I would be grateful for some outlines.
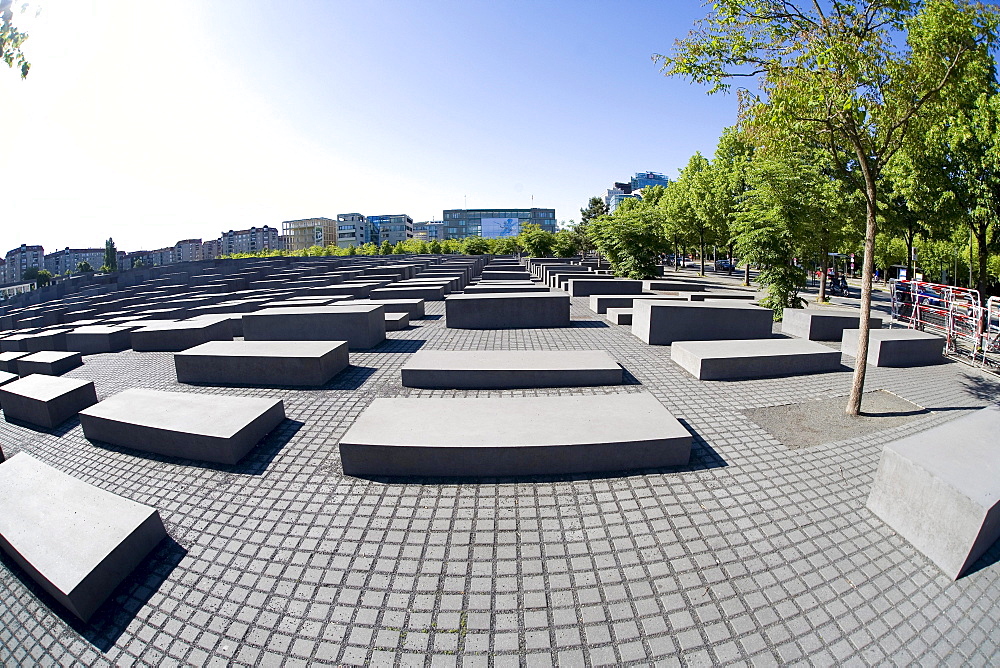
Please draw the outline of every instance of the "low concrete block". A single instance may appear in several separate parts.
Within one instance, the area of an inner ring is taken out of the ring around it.
[[[591,310],[598,314],[605,314],[609,308],[631,308],[635,299],[650,299],[656,301],[668,300],[669,301],[685,301],[687,297],[667,295],[641,294],[630,294],[626,295],[608,294],[604,295],[596,294],[590,297],[589,305]]]
[[[445,298],[446,288],[443,284],[422,284],[424,285],[394,286],[370,290],[370,299],[423,299],[427,301],[439,301]]]
[[[26,376],[33,374],[40,374],[57,376],[83,364],[82,355],[76,352],[41,351],[26,355],[17,359],[17,371],[19,375]]]
[[[911,329],[878,329],[870,331],[867,363],[877,367],[909,367],[936,364],[943,361],[945,339],[935,335]],[[848,355],[857,358],[860,329],[844,329],[842,351]]]
[[[565,327],[570,325],[570,299],[568,294],[548,293],[502,293],[498,294],[464,295],[452,295],[445,300],[446,314],[446,326],[450,328],[475,329],[545,328],[554,327]]]
[[[131,331],[130,338],[132,349],[139,352],[162,351],[181,351],[206,342],[216,340],[229,340],[233,339],[231,323],[227,320],[191,320],[185,321],[157,323]]]
[[[394,331],[405,330],[409,325],[409,314],[405,312],[385,312],[386,330],[389,331]]]
[[[492,294],[505,293],[528,292],[536,292],[545,293],[550,292],[550,288],[546,286],[530,282],[518,283],[496,282],[481,282],[474,285],[469,285],[465,287],[464,294]]]
[[[720,301],[721,300],[742,300],[751,301],[755,298],[755,294],[751,292],[695,292],[686,295],[688,300],[695,302],[710,300]]]
[[[118,352],[129,348],[131,344],[131,332],[135,327],[121,327],[102,325],[93,325],[74,329],[66,335],[66,346],[69,351],[79,352],[85,355],[101,353]]]
[[[283,402],[277,399],[249,398],[158,391],[130,388],[80,412],[80,420],[86,438],[142,451],[177,457],[232,465],[237,463],[261,440],[285,418]]]
[[[633,302],[632,333],[645,342],[652,345],[669,345],[674,341],[746,339],[763,339],[771,337],[773,316],[772,310],[738,302],[732,303],[690,302],[662,300],[640,300]]]
[[[1000,429],[1000,408],[993,406],[884,446],[867,506],[871,511],[935,564],[949,577],[957,580],[1000,536],[1000,441],[996,438]]]
[[[271,309],[245,314],[243,318],[244,339],[249,340],[302,340],[347,341],[350,349],[368,349],[376,346],[384,341],[386,329],[385,310],[382,305],[352,305],[348,303],[343,306],[332,306],[308,308]]]
[[[860,316],[847,313],[835,313],[824,312],[808,309],[785,309],[782,321],[782,333],[810,340],[831,341],[841,341],[845,329],[855,329],[859,327]],[[883,321],[877,317],[870,317],[869,322],[870,329],[880,329]]]
[[[630,294],[638,295],[643,293],[643,281],[639,280],[619,279],[600,279],[587,278],[568,280],[566,289],[572,297],[587,297],[597,294],[611,294],[615,295]]]
[[[26,352],[5,352],[0,354],[0,371],[4,371],[10,373],[18,373],[17,366],[17,360],[30,354]]]
[[[674,341],[671,347],[671,359],[680,366],[700,380],[726,380],[820,373],[838,370],[840,366],[841,353],[824,345],[801,339],[760,339],[756,340],[684,341]]]
[[[606,317],[611,323],[619,325],[631,325],[633,321],[633,308],[608,308],[606,311]]]
[[[651,394],[641,393],[607,395],[482,398],[376,398],[341,439],[340,450],[345,473],[358,476],[508,476],[583,473],[639,469],[687,464],[690,457],[691,435]],[[421,430],[411,429],[412,424],[422,424]]]
[[[369,299],[361,300],[354,300],[345,305],[381,305],[384,309],[386,313],[408,313],[411,320],[422,318],[425,316],[425,300],[417,298],[412,299],[383,299],[373,300]]]
[[[605,351],[422,351],[412,354],[401,369],[402,383],[405,387],[463,389],[511,389],[516,388],[605,385],[621,384],[623,380],[623,368]]]
[[[7,420],[17,420],[48,429],[52,429],[75,415],[81,410],[97,403],[97,398],[94,383],[83,379],[63,378],[40,374],[34,374],[0,386],[0,405]]]
[[[178,382],[186,383],[208,383],[246,385],[276,385],[306,387],[323,386],[349,365],[348,342],[340,341],[212,341],[173,355]]]
[[[167,534],[157,510],[103,490],[42,463],[22,452],[0,466],[0,546],[37,584],[77,617],[86,623],[118,586],[147,556]]]
[[[0,371],[0,387],[8,383],[19,379],[19,376],[17,374],[4,371]]]

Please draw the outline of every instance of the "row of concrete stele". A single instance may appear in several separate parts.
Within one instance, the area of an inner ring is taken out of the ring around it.
[[[339,443],[345,473],[380,475],[463,475],[484,476],[607,471],[682,465],[690,459],[691,435],[651,394],[632,393],[610,395],[483,399],[377,399],[355,422]],[[18,546],[16,559],[51,594],[82,619],[89,618],[118,582],[96,588],[86,582],[108,581],[106,571],[128,573],[165,534],[156,510],[94,488],[21,454],[0,468],[0,480],[11,478],[0,503],[14,512],[0,514],[0,534]],[[78,411],[86,438],[162,454],[235,464],[285,417],[281,401],[129,390],[98,403],[92,382],[34,374],[17,381],[46,408],[3,404],[6,417],[52,428]],[[373,309],[354,322],[354,341],[298,341],[265,339],[314,328],[303,317],[318,305],[286,307],[293,312],[251,314],[249,322],[274,323],[258,340],[207,342],[174,356],[180,382],[255,384],[267,377],[272,384],[314,386],[326,383],[348,365],[348,347],[370,347]],[[621,384],[623,369],[604,351],[423,351],[413,354],[401,370],[403,384],[411,387],[498,388]],[[903,521],[928,514],[912,506],[927,499],[927,493],[900,495],[894,488],[905,473],[908,490],[921,488],[910,478],[940,462],[902,465],[916,448],[903,441],[886,449],[869,506],[955,578],[996,539],[968,511],[948,516],[930,533],[922,523],[911,531]],[[501,303],[508,309],[497,326],[568,326],[569,296],[542,290],[519,290],[527,274],[505,262],[483,270],[484,279],[470,287],[481,288],[446,300],[448,325],[486,328]],[[758,307],[705,301],[669,299],[665,283],[642,285],[660,293],[619,295],[618,279],[608,277],[556,283],[594,296],[631,297],[642,330],[662,332],[661,322],[671,323],[657,308],[668,304],[705,317],[763,320]],[[774,361],[789,357],[789,348],[778,345],[750,355],[734,346],[741,340],[680,342],[671,338],[674,359],[700,377],[744,359],[741,375],[775,375]],[[40,513],[52,517],[51,497],[30,494],[31,489],[61,489],[64,498],[84,498],[95,513],[69,519],[55,511],[64,530],[42,536],[30,528]],[[52,560],[51,536],[86,541],[100,533],[90,559],[71,564]],[[786,322],[785,331],[821,340],[833,331],[850,332],[848,322],[809,313],[803,323]],[[441,418],[417,448],[406,426],[430,411]],[[996,411],[965,418],[980,424],[996,425]],[[968,485],[951,480],[944,492],[965,495]],[[813,373],[785,362],[776,372]],[[770,336],[770,312],[766,332],[760,324],[758,347]],[[127,544],[130,563],[113,558]],[[771,338],[766,345],[810,342]],[[682,356],[693,355],[700,360],[698,370]],[[932,474],[932,488],[940,492],[940,476]],[[700,350],[681,350],[683,344],[709,346]],[[330,318],[331,312],[319,310],[311,318]],[[522,324],[553,316],[550,324]],[[967,429],[960,419],[944,427]]]

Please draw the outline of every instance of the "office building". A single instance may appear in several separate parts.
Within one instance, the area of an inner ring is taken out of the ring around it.
[[[555,233],[557,229],[554,209],[532,208],[528,209],[453,209],[443,211],[443,234],[446,239],[461,239],[471,236],[481,236],[485,238],[496,238],[517,236],[524,225],[537,224],[545,231]]]
[[[44,248],[39,245],[28,245],[22,244],[21,246],[8,251],[5,257],[6,267],[6,282],[16,282],[21,281],[24,271],[31,267],[44,268]]]
[[[260,228],[254,227],[243,230],[223,232],[220,238],[222,249],[222,254],[249,253],[280,248],[277,229],[269,226],[264,226]]]
[[[670,183],[670,179],[661,173],[653,172],[638,172],[630,179],[631,191],[641,190],[643,188],[657,185],[667,187]]]
[[[419,222],[413,224],[413,239],[429,242],[435,240],[440,241],[444,239],[444,221],[425,221]]]
[[[365,215],[358,213],[347,213],[337,215],[337,228],[336,245],[341,248],[346,248],[352,245],[356,247],[360,246],[371,241],[378,243],[378,234]]]
[[[319,217],[314,218],[286,221],[282,222],[282,244],[285,250],[293,251],[302,250],[315,245],[323,246],[336,245],[337,236],[337,220]]]
[[[203,260],[202,249],[203,244],[201,239],[188,239],[179,241],[174,245],[174,258],[175,262],[185,262]]]
[[[615,182],[614,187],[607,190],[604,199],[610,213],[613,213],[624,199],[642,199],[641,192],[643,188],[660,185],[665,187],[670,184],[669,178],[658,172],[638,172],[627,182]]]
[[[369,216],[368,220],[372,229],[378,231],[377,242],[382,243],[387,241],[392,245],[413,238],[413,219],[404,213],[395,215],[385,215]]]

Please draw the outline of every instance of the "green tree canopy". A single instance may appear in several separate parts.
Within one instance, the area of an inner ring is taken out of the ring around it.
[[[9,67],[18,69],[22,78],[26,78],[30,68],[30,65],[21,47],[29,35],[18,30],[14,23],[13,0],[0,0],[0,56]],[[22,13],[27,7],[27,3],[21,7]]]

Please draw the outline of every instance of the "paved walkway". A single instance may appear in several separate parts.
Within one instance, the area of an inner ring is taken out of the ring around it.
[[[372,352],[351,353],[352,369],[321,390],[190,387],[175,383],[170,354],[128,352],[91,356],[68,376],[93,379],[102,398],[129,387],[284,399],[289,420],[237,467],[214,467],[90,444],[75,420],[48,434],[0,422],[0,441],[9,455],[21,450],[96,486],[158,508],[173,540],[161,545],[87,626],[55,611],[50,600],[4,557],[0,569],[0,664],[241,665],[365,664],[396,665],[830,664],[996,664],[1000,656],[1000,547],[994,546],[965,577],[954,583],[863,507],[884,442],[930,427],[1000,398],[1000,381],[957,363],[908,370],[870,369],[867,389],[884,389],[928,409],[910,422],[834,443],[790,450],[744,414],[745,410],[846,396],[854,360],[845,356],[842,371],[819,375],[735,382],[697,382],[669,360],[669,347],[646,346],[623,327],[609,325],[574,299],[574,327],[548,330],[466,331],[445,329],[442,302],[428,304],[429,315]],[[608,393],[650,391],[697,436],[690,466],[607,476],[470,481],[362,480],[343,476],[336,443],[357,415],[376,396],[492,396]],[[497,392],[409,390],[399,385],[399,368],[411,352],[420,349],[605,349],[617,358],[632,376],[625,386]]]

